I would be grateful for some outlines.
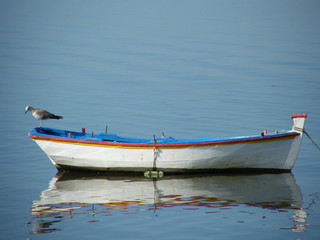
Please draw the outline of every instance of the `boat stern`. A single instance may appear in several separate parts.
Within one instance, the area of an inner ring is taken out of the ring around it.
[[[292,130],[295,131],[303,133],[304,129],[304,123],[307,116],[306,112],[301,114],[292,114],[291,117],[293,120],[293,125]]]
[[[293,120],[292,132],[296,132],[300,134],[299,136],[295,137],[295,138],[292,143],[291,148],[288,155],[287,160],[285,164],[285,168],[290,169],[290,171],[293,167],[298,156],[301,144],[303,132],[304,132],[304,125],[307,114],[305,113],[301,113],[303,114],[292,114],[291,117]]]

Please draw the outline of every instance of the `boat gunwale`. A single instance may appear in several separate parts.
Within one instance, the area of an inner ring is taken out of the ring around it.
[[[272,141],[292,139],[301,134],[301,133],[293,131],[288,131],[288,132],[272,134],[268,135],[260,136],[256,135],[240,137],[231,137],[224,140],[223,139],[212,141],[200,141],[196,142],[174,143],[159,143],[155,142],[151,143],[143,143],[115,142],[91,140],[83,140],[75,139],[64,137],[56,137],[44,136],[33,134],[28,134],[31,139],[36,140],[40,140],[56,142],[60,143],[73,144],[77,144],[82,145],[103,147],[122,148],[176,148],[199,147],[213,146],[218,145],[237,144],[252,143]],[[190,141],[198,139],[187,139]]]

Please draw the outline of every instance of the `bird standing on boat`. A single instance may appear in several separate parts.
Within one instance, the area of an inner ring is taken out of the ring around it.
[[[37,119],[40,120],[40,127],[42,127],[42,120],[53,119],[59,119],[57,120],[64,118],[61,116],[55,115],[45,110],[37,108],[34,108],[30,106],[27,106],[26,109],[25,114],[29,111],[31,111],[32,115]]]

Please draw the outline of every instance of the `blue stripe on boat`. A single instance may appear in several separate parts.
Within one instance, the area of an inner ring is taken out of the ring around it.
[[[75,140],[95,141],[116,142],[121,143],[144,144],[149,144],[154,143],[153,139],[147,139],[129,138],[117,136],[116,134],[104,134],[106,133],[94,134],[85,133],[63,130],[56,129],[50,128],[34,128],[29,131],[29,135],[34,135],[46,137],[65,138],[69,138],[69,134],[71,134],[71,138]],[[220,142],[236,140],[247,140],[261,138],[261,135],[252,135],[250,136],[228,137],[205,138],[187,139],[175,139],[171,137],[166,137],[164,138],[160,137],[156,137],[156,144],[182,144],[195,143],[216,142]],[[288,131],[284,133],[277,133],[269,134],[266,136],[270,137],[288,135]]]

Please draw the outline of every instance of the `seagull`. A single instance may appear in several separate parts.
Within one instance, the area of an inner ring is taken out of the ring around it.
[[[32,106],[27,106],[25,110],[25,114],[29,111],[31,111],[32,115],[37,119],[40,120],[40,129],[42,126],[42,120],[51,119],[58,119],[58,120],[63,118],[62,116],[58,116],[48,112],[48,111],[42,109],[36,108],[30,107]]]

